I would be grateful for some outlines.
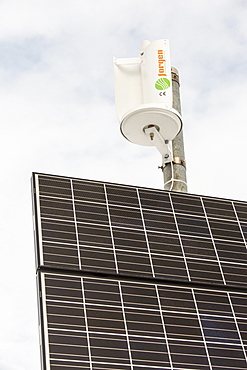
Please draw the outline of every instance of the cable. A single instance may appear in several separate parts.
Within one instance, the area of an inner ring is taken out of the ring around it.
[[[173,162],[170,162],[171,166],[171,179],[166,182],[165,181],[164,188],[165,188],[168,183],[171,183],[170,189],[167,191],[172,191],[174,184],[174,182],[181,182],[185,184],[187,187],[187,183],[185,181],[177,179],[174,178],[174,167]]]
[[[175,181],[174,176],[174,169],[173,162],[171,162],[171,186],[169,190],[170,191],[172,190],[174,183],[174,179]]]

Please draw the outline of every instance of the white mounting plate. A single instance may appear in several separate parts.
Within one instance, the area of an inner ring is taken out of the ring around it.
[[[133,143],[146,146],[152,146],[154,145],[147,135],[145,133],[144,129],[150,125],[154,125],[165,140],[173,140],[180,131],[182,127],[182,121],[181,117],[178,112],[174,109],[166,109],[162,107],[158,104],[144,104],[135,109],[131,110],[124,115],[122,119],[120,128],[123,136]]]

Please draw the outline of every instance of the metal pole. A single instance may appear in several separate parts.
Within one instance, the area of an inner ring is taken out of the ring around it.
[[[181,130],[179,134],[176,136],[172,142],[173,152],[173,162],[166,165],[162,168],[164,179],[164,190],[170,190],[180,192],[187,192],[186,167],[185,156],[184,152],[183,131]],[[178,70],[172,66],[171,73],[172,71],[172,78],[173,100],[173,108],[177,110],[181,114],[180,94],[179,89],[180,86]]]

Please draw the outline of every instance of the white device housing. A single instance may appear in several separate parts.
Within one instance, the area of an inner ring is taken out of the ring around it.
[[[153,42],[145,41],[141,44],[143,49],[140,57],[134,58],[114,58],[115,96],[117,113],[122,134],[130,141],[137,144],[148,146],[155,145],[155,140],[150,140],[150,136],[147,132],[148,127],[154,127],[165,141],[172,141],[182,128],[182,120],[180,115],[172,106],[172,85],[170,55],[169,44],[169,40],[158,40]]]

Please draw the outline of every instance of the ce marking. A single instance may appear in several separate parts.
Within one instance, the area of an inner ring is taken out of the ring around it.
[[[166,92],[164,91],[165,92],[161,92],[160,91],[159,96],[166,96]]]

